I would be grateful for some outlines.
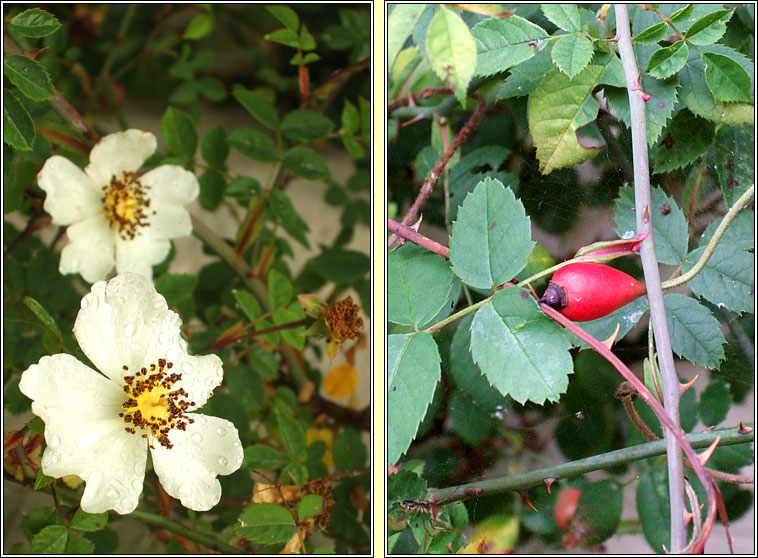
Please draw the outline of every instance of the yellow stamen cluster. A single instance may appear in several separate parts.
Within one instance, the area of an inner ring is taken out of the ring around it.
[[[359,306],[353,304],[352,298],[349,295],[345,300],[332,304],[323,314],[326,325],[332,334],[333,338],[338,344],[350,339],[360,338],[363,325],[362,319],[358,316]]]
[[[113,175],[110,184],[103,187],[104,195],[102,199],[105,215],[111,227],[124,239],[133,239],[138,229],[147,225],[145,210],[151,205],[146,196],[146,191],[137,178],[136,172],[125,172],[120,179]]]
[[[149,368],[144,367],[133,375],[122,375],[125,383],[123,388],[128,397],[122,406],[125,411],[119,414],[125,425],[125,431],[135,435],[139,427],[142,431],[142,437],[147,438],[149,433],[152,439],[156,439],[163,446],[169,449],[173,447],[167,436],[172,429],[185,430],[187,425],[195,421],[184,413],[196,403],[187,400],[187,394],[183,388],[171,391],[173,387],[182,377],[180,373],[168,373],[174,364],[160,358],[157,365],[152,363]],[[123,365],[123,371],[128,373],[128,367]]]

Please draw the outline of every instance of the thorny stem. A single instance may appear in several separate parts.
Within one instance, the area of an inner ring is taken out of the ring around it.
[[[649,236],[640,244],[640,254],[650,308],[650,319],[653,325],[659,363],[662,377],[665,411],[671,421],[670,427],[676,431],[680,430],[679,413],[679,383],[674,362],[655,246],[653,228],[649,226],[651,202],[645,112],[645,103],[641,96],[641,91],[634,89],[639,73],[632,45],[627,5],[617,3],[615,7],[619,53],[626,78],[629,99],[632,140],[637,231],[649,229]],[[671,552],[680,552],[687,544],[687,532],[684,522],[684,495],[683,460],[681,452],[671,432],[666,434],[669,481],[671,540]],[[712,486],[709,495],[713,495]]]
[[[481,94],[474,92],[469,95],[477,100],[477,109],[469,120],[459,132],[443,154],[425,181],[415,201],[400,223],[408,226],[413,221],[451,158],[463,142],[468,138],[478,125],[485,113],[486,105],[484,98]],[[413,95],[413,98],[418,99],[445,93],[452,95],[454,91],[450,88],[434,88],[425,90]],[[392,112],[392,107],[399,106],[408,102],[407,97],[391,104],[387,111]],[[397,236],[393,233],[388,240],[388,247],[392,246],[397,240]]]
[[[754,185],[751,185],[746,191],[729,210],[720,223],[695,266],[686,273],[678,277],[665,281],[662,285],[662,289],[669,289],[684,284],[693,278],[703,269],[715,250],[718,244],[730,223],[732,222],[754,194]]]
[[[656,441],[660,439],[654,432],[652,432],[639,415],[633,405],[633,400],[636,395],[632,387],[621,393],[617,394],[627,414],[632,422],[649,441]],[[732,483],[747,484],[752,484],[754,481],[754,477],[749,475],[748,476],[731,474],[708,468],[704,468],[712,478],[720,481]],[[692,463],[685,458],[684,464],[688,469],[693,469]]]
[[[410,241],[446,258],[449,256],[449,249],[441,244],[417,232],[413,229],[397,222],[392,219],[387,219],[387,228],[399,237]]]
[[[444,505],[477,497],[525,489],[542,484],[549,478],[564,479],[582,475],[592,472],[665,454],[666,450],[664,441],[658,440],[637,445],[542,469],[514,475],[510,475],[439,489],[429,488],[425,496],[426,501],[434,499],[435,505]],[[693,448],[705,448],[710,446],[717,438],[720,446],[750,443],[754,442],[754,432],[740,434],[737,428],[733,428],[692,434],[688,434],[685,438]]]
[[[691,446],[685,439],[683,430],[678,426],[656,398],[651,393],[644,384],[609,348],[557,311],[542,302],[540,306],[543,312],[588,344],[599,354],[615,367],[620,374],[629,382],[643,400],[649,405],[668,432],[666,441],[667,451],[667,464],[670,464],[670,439],[679,445],[693,464],[694,470],[707,494],[708,514],[701,538],[695,541],[693,553],[702,551],[714,524],[716,511],[720,501],[715,484],[708,475]],[[679,394],[679,381],[675,378],[677,394]],[[680,508],[681,515],[683,519],[684,508]],[[686,545],[686,537],[684,543],[681,548]]]

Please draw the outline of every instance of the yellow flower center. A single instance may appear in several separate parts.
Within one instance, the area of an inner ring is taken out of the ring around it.
[[[195,421],[185,414],[189,408],[196,404],[192,401],[188,401],[187,394],[183,388],[173,389],[175,384],[182,378],[180,373],[169,373],[174,364],[160,358],[157,365],[152,363],[149,368],[144,367],[134,375],[127,375],[128,367],[123,365],[124,392],[128,395],[126,401],[122,404],[123,412],[119,413],[127,432],[135,435],[140,428],[142,437],[158,440],[161,445],[169,449],[174,446],[167,437],[171,430],[185,430],[187,425]]]
[[[113,175],[110,184],[103,187],[104,194],[102,201],[105,215],[111,228],[115,230],[123,239],[133,239],[139,227],[147,226],[145,210],[149,207],[150,203],[146,197],[146,191],[137,178],[136,172],[124,172],[120,179]]]

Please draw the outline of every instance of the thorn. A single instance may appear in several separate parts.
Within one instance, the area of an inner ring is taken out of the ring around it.
[[[698,461],[704,466],[710,458],[713,452],[717,446],[720,441],[720,437],[718,437],[707,449],[700,454],[698,454]]]
[[[551,488],[552,484],[558,479],[555,477],[546,477],[542,479],[544,480],[543,481],[546,485],[548,493],[549,495],[551,492]]]
[[[601,342],[609,351],[612,350],[612,347],[617,337],[620,330],[620,323],[617,323],[616,329],[610,337],[604,341]]]
[[[423,114],[419,114],[407,121],[402,123],[400,127],[404,127],[412,124],[418,121],[422,120],[427,117]]]
[[[697,375],[691,380],[685,384],[680,383],[679,385],[680,389],[680,396],[684,394],[697,380],[699,377],[699,375]]]
[[[649,205],[646,204],[644,208],[643,207],[642,217],[642,221],[647,224],[650,220],[649,213]],[[643,97],[644,99],[644,94]]]
[[[539,513],[537,509],[532,503],[529,498],[528,491],[524,489],[525,490],[519,490],[518,493],[529,507],[536,512]]]
[[[651,98],[651,95],[644,92],[641,95],[644,102],[648,102]]]
[[[664,543],[662,546],[662,547],[665,554],[670,554],[670,553],[666,546],[665,545]]]
[[[705,428],[703,432],[708,432],[714,429],[716,427],[714,426],[710,426],[706,428]]]
[[[740,420],[738,432],[740,434],[747,434],[751,432],[753,432],[754,428],[752,427],[748,427],[744,426],[742,422]]]
[[[418,233],[420,226],[421,223],[423,219],[423,215],[421,215],[417,221],[412,225],[408,228],[414,229],[413,230]]]
[[[692,520],[694,516],[694,514],[686,509],[684,511],[684,523],[685,527],[689,525],[689,524]]]
[[[398,249],[405,243],[405,239],[399,238],[399,236],[397,241],[394,245],[389,251],[389,252],[393,252]]]

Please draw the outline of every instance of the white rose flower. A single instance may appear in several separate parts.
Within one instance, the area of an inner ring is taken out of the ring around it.
[[[132,129],[104,136],[91,150],[89,164],[83,171],[68,159],[56,154],[46,161],[37,178],[38,184],[47,194],[44,204],[45,211],[51,215],[53,224],[66,226],[69,242],[62,251],[59,269],[62,274],[79,273],[90,283],[104,279],[115,265],[117,273],[134,272],[152,279],[152,266],[164,260],[170,249],[170,239],[190,235],[192,231],[190,215],[183,206],[194,200],[200,190],[194,174],[176,165],[160,166],[139,177],[136,172],[157,147],[156,138],[152,133]]]
[[[44,420],[47,445],[41,463],[44,474],[54,477],[76,474],[87,483],[80,504],[85,513],[99,513],[111,509],[126,515],[136,508],[143,485],[148,447],[151,451],[154,469],[165,491],[189,509],[207,511],[219,502],[222,490],[216,475],[229,475],[241,466],[243,454],[237,429],[227,420],[191,412],[204,405],[223,378],[222,361],[217,355],[189,356],[187,343],[181,336],[181,320],[147,279],[140,275],[128,273],[95,284],[82,301],[73,332],[83,352],[102,374],[95,371],[67,353],[46,356],[22,374],[19,389],[33,401],[31,410]]]

